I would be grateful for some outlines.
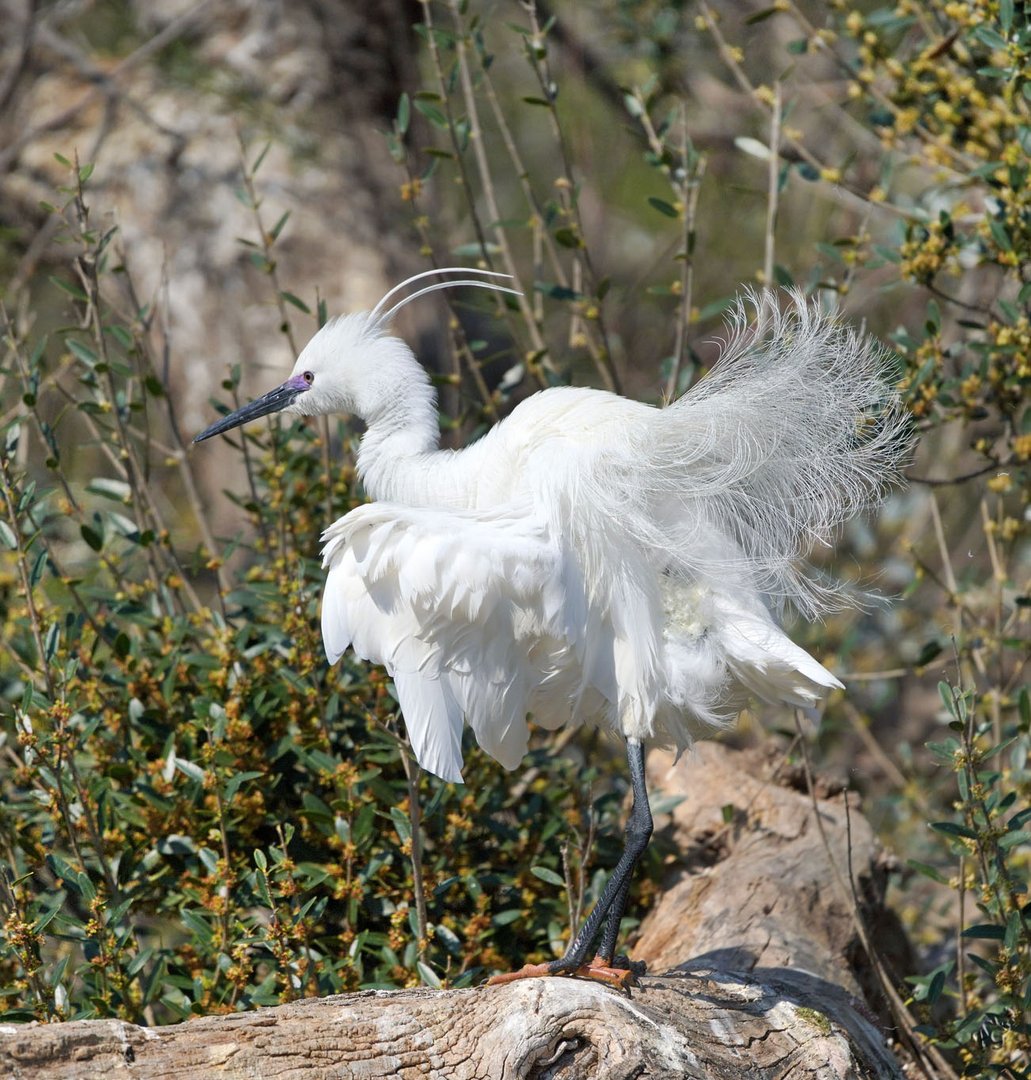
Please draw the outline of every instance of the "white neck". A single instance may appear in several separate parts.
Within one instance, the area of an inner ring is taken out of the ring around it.
[[[439,432],[436,393],[426,372],[405,344],[396,339],[389,339],[389,360],[368,377],[357,410],[367,424],[367,430],[360,443],[357,458],[357,469],[366,491],[374,498],[414,504],[433,501],[426,482],[432,476],[431,461],[448,456],[439,453]]]

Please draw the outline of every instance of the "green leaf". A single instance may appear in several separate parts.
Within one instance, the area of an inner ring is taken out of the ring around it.
[[[971,828],[963,824],[954,822],[938,822],[929,824],[931,828],[946,835],[971,839],[977,839],[978,833]]]
[[[678,794],[657,794],[654,798],[650,799],[649,802],[651,813],[655,816],[670,812],[686,800],[687,796]]]
[[[1006,932],[1004,927],[992,924],[979,924],[966,928],[962,933],[963,937],[980,939],[1003,940]]]
[[[494,926],[499,927],[507,926],[523,917],[523,912],[519,909],[509,909],[498,913],[493,917],[492,922]]]
[[[390,816],[400,839],[404,842],[411,839],[412,835],[410,819],[406,813],[396,806],[390,808]]]
[[[1012,240],[1004,225],[998,221],[993,219],[989,221],[989,229],[994,240],[997,246],[1003,250],[1009,252],[1013,250]]]
[[[442,984],[440,979],[434,971],[424,961],[418,960],[416,966],[420,977],[425,984],[433,988],[438,990],[442,989]]]
[[[60,644],[60,625],[55,622],[50,625],[47,632],[44,643],[44,658],[49,663],[53,658]]]
[[[2,540],[5,546],[12,550],[16,550],[18,546],[17,538],[14,533],[6,522],[0,520],[0,540]]]
[[[533,285],[535,290],[553,299],[561,301],[573,301],[582,299],[582,295],[576,291],[568,287],[553,283],[537,281]]]
[[[942,969],[935,972],[935,973],[928,987],[925,1000],[930,1004],[934,1004],[938,1000],[945,985],[945,973]]]
[[[468,243],[452,248],[452,253],[455,257],[476,259],[484,257],[486,255],[496,255],[500,254],[501,250],[500,246],[493,242],[487,241],[482,245],[477,242]]]
[[[34,588],[42,578],[48,559],[48,551],[44,548],[37,555],[30,573],[30,588]],[[6,526],[0,521],[0,534]]]
[[[191,761],[176,756],[175,761],[175,767],[191,780],[203,783],[205,776],[205,770]]]
[[[59,855],[51,853],[46,856],[47,864],[56,877],[60,879],[77,892],[79,891],[79,872],[72,868],[70,864]]]
[[[670,218],[675,219],[679,217],[678,211],[669,203],[657,197],[649,196],[647,202],[656,210],[662,214]]]
[[[251,175],[256,174],[262,165],[271,147],[271,141],[268,141],[263,148],[251,166],[250,171]]]
[[[561,887],[565,887],[565,881],[559,874],[549,868],[542,866],[532,866],[529,871],[539,879],[554,886]]]
[[[435,926],[434,933],[435,937],[444,947],[449,954],[456,956],[460,954],[462,946],[461,941],[456,934],[447,927],[439,924]]]
[[[187,928],[202,942],[206,944],[212,940],[214,932],[211,926],[203,916],[188,909],[181,909],[180,918]]]
[[[306,303],[294,294],[285,290],[281,290],[280,295],[283,300],[291,304],[306,314],[311,314],[311,310]]]
[[[280,218],[276,222],[271,229],[269,234],[273,242],[277,240],[284,227],[291,215],[291,211],[288,210],[282,214]]]
[[[779,13],[782,9],[775,6],[760,11],[751,15],[745,19],[745,24],[750,26],[764,21],[774,15]]]
[[[436,127],[447,130],[448,126],[448,121],[446,116],[439,108],[430,102],[420,98],[416,98],[414,102],[415,108],[432,124]]]
[[[911,859],[907,861],[907,865],[921,874],[941,884],[948,885],[948,879],[935,868],[931,865]]]
[[[410,99],[408,93],[402,93],[399,99],[396,118],[397,130],[402,136],[407,133],[410,123]]]
[[[88,163],[80,166],[78,173],[78,180],[81,185],[85,185],[93,174],[95,167],[93,163]]]
[[[116,501],[122,504],[131,497],[131,488],[129,484],[120,480],[102,477],[91,480],[87,486],[88,491]]]
[[[92,349],[73,338],[66,338],[66,344],[69,350],[79,359],[92,368],[98,363],[98,356]]]

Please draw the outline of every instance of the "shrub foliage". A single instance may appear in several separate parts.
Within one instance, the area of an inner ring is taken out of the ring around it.
[[[896,615],[828,623],[823,638],[857,678],[850,704],[830,706],[828,730],[885,743],[887,829],[910,860],[898,900],[927,963],[909,978],[895,1021],[929,1075],[1029,1076],[1031,989],[1028,629],[1028,482],[1031,469],[1031,27],[1020,0],[734,5],[609,1],[596,6],[611,37],[578,50],[594,62],[570,107],[561,65],[571,40],[529,2],[510,26],[472,2],[423,5],[423,89],[401,99],[388,141],[414,241],[437,266],[468,258],[512,274],[527,298],[495,311],[508,327],[500,350],[452,320],[455,367],[442,381],[466,394],[442,423],[472,434],[504,412],[512,396],[573,377],[680,392],[704,363],[696,331],[728,304],[703,273],[725,258],[740,276],[801,287],[833,306],[858,293],[902,358],[902,391],[929,448],[916,464],[893,578],[908,583]],[[88,165],[65,160],[69,181],[47,209],[62,220],[68,257],[50,287],[61,291],[67,325],[43,335],[5,312],[0,431],[0,588],[3,769],[0,817],[0,977],[8,1019],[110,1016],[158,1022],[368,985],[465,985],[487,970],[553,954],[593,897],[615,846],[620,785],[542,742],[513,784],[472,749],[464,788],[421,776],[409,757],[389,681],[352,657],[327,670],[318,636],[318,532],[360,497],[348,467],[328,467],[350,445],[346,428],[274,425],[233,438],[247,484],[232,496],[250,524],[239,538],[212,537],[152,331],[156,311],[138,296],[115,233],[91,224]],[[636,316],[610,299],[616,269],[592,229],[572,130],[595,114],[581,103],[592,89],[619,103],[648,193],[613,194],[633,228],[657,237],[640,307],[665,334],[650,363],[623,350]],[[737,167],[763,171],[759,207],[741,227],[761,248],[729,251],[717,221],[729,186],[710,179],[715,152],[692,141],[693,101],[683,99],[679,54],[715,63],[742,103],[732,123]],[[249,158],[239,190],[260,224],[250,250],[284,316],[325,317],[278,283],[274,247],[286,222],[262,225],[258,155]],[[941,683],[929,757],[913,746],[895,689]],[[785,208],[811,199],[835,204],[812,246],[794,247],[777,227]],[[494,50],[521,55],[522,75],[499,72]],[[238,371],[221,388],[235,402]]]

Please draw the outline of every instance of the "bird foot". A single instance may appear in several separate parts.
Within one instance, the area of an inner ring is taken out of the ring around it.
[[[516,971],[494,975],[487,980],[487,985],[498,985],[524,979],[558,975],[589,979],[613,986],[619,989],[626,989],[637,982],[637,974],[632,967],[615,967],[612,960],[596,956],[589,963],[573,969],[564,970],[555,962],[535,964],[528,964]]]
[[[528,964],[516,971],[493,975],[487,981],[487,985],[498,985],[529,978],[542,977],[555,974],[548,962],[538,964]]]
[[[627,989],[637,983],[636,972],[630,967],[615,967],[612,959],[607,960],[599,956],[595,956],[591,962],[570,973],[577,977],[595,980],[620,989]]]

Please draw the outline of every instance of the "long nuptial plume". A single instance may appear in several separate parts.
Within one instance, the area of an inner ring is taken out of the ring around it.
[[[423,288],[402,299],[384,313],[383,308],[389,299],[415,282],[432,276],[455,273],[475,274],[484,277],[511,279],[513,275],[478,268],[460,267],[447,267],[422,272],[414,275],[394,286],[382,297],[369,314],[369,323],[385,329],[400,309],[420,297],[439,290],[463,286],[469,286],[512,295],[521,296],[521,292],[496,283],[474,279],[445,280]]]

